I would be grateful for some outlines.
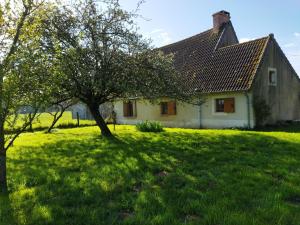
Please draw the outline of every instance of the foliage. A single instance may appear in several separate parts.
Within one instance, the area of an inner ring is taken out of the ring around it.
[[[267,104],[265,100],[255,96],[253,104],[255,117],[256,122],[256,126],[259,127],[265,125],[265,123],[271,114],[271,109],[269,105]]]
[[[1,53],[0,60],[0,90],[1,88],[0,102],[3,107],[0,111],[1,124],[8,123],[11,130],[16,128],[13,136],[8,136],[4,141],[4,149],[6,151],[18,135],[29,126],[40,108],[45,104],[45,98],[49,95],[49,91],[52,83],[49,76],[50,60],[44,52],[41,46],[40,42],[43,32],[41,24],[44,17],[45,18],[50,7],[46,3],[46,1],[42,0],[7,1],[5,0],[0,2],[0,36],[1,34],[0,49]],[[27,108],[31,112],[26,116],[19,116],[21,108]],[[20,124],[21,119],[24,121],[21,129]],[[18,126],[15,125],[18,120]],[[2,149],[2,142],[0,140]]]
[[[163,131],[163,127],[161,123],[160,122],[152,121],[144,121],[142,122],[137,124],[136,127],[139,131],[144,132],[161,132]]]
[[[0,224],[46,225],[83,224],[87,225],[116,224],[159,224],[163,225],[196,224],[247,224],[255,225],[266,224],[297,225],[300,220],[299,202],[300,164],[300,129],[293,131],[298,133],[219,130],[166,129],[161,133],[147,133],[137,132],[134,126],[116,126],[115,141],[99,137],[97,127],[62,130],[52,134],[38,133],[33,134],[29,133],[23,134],[8,154],[9,182],[10,196],[0,198]]]
[[[46,17],[49,7],[45,0],[17,0],[13,1],[3,0],[0,3],[0,81],[0,173],[0,192],[7,192],[6,177],[6,155],[7,151],[13,144],[16,138],[30,126],[39,109],[43,104],[48,92],[46,89],[47,77],[49,66],[47,57],[44,57],[43,51],[40,45],[40,39],[43,33],[41,29],[41,21]],[[23,122],[21,127],[16,128],[16,123],[21,120],[19,115],[21,107],[29,107],[31,112],[22,118]],[[6,122],[15,131],[5,136],[4,126]]]
[[[159,51],[152,48],[148,40],[145,40],[137,31],[137,27],[134,22],[138,15],[134,12],[130,12],[126,11],[121,8],[118,0],[101,1],[93,0],[76,2],[72,6],[58,7],[47,22],[46,27],[48,31],[48,38],[45,45],[53,51],[56,64],[56,75],[61,79],[60,86],[63,89],[71,96],[79,99],[87,105],[101,130],[103,135],[109,136],[111,134],[99,112],[99,106],[105,103],[113,101],[117,99],[138,96],[142,98],[153,99],[163,96],[184,99],[189,97],[186,84],[183,80],[185,76],[178,74],[174,68],[173,63],[172,56],[166,56]]]

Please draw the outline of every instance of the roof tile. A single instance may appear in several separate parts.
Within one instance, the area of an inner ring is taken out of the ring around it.
[[[191,88],[196,89],[204,93],[238,91],[242,91],[249,90],[250,88],[257,69],[259,65],[269,37],[266,37],[244,43],[231,45],[214,50],[223,32],[214,33],[212,29],[209,30],[176,43],[159,48],[166,54],[174,54],[174,64],[176,69],[185,76]]]

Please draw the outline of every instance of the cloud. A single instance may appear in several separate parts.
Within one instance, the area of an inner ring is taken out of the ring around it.
[[[172,38],[170,34],[166,31],[163,29],[155,29],[153,30],[147,34],[145,35],[148,37],[151,39],[152,39],[154,45],[158,46],[162,46],[170,44],[172,42]]]
[[[300,37],[300,33],[299,32],[295,32],[294,35],[294,36],[299,37]]]
[[[238,40],[240,41],[238,42],[242,43],[247,42],[255,39],[251,38],[242,38]]]

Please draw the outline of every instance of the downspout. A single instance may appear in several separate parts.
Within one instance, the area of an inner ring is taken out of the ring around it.
[[[199,129],[202,129],[202,104],[200,104],[199,107]]]
[[[251,127],[250,116],[250,98],[248,92],[245,92],[245,94],[247,101],[247,115],[248,125],[248,129],[252,128]]]

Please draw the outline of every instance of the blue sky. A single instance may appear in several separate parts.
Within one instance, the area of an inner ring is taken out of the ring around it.
[[[212,13],[222,10],[231,12],[231,19],[236,31],[238,37],[241,41],[245,41],[261,37],[266,36],[270,33],[274,33],[276,39],[299,75],[300,75],[300,0],[253,0],[249,1],[233,0],[147,0],[142,6],[139,13],[146,19],[139,19],[138,24],[143,35],[152,39],[155,46],[160,46],[175,42],[206,30],[212,28]],[[136,7],[137,0],[120,0],[122,6],[130,11]]]

